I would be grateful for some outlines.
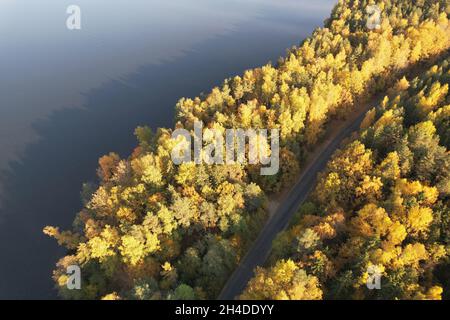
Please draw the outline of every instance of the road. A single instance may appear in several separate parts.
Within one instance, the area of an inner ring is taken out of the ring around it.
[[[284,230],[288,225],[292,217],[307,197],[309,193],[315,185],[317,174],[323,170],[334,152],[338,149],[343,139],[347,137],[354,131],[358,130],[361,122],[364,118],[367,109],[363,107],[363,111],[355,119],[345,126],[327,142],[319,153],[304,169],[302,174],[294,186],[278,207],[276,211],[267,222],[250,249],[229,279],[218,298],[220,300],[231,300],[236,298],[244,289],[247,283],[254,274],[253,271],[257,266],[262,266],[270,253],[272,242],[278,233]]]

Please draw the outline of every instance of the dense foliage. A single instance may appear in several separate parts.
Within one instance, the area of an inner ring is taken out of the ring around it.
[[[163,299],[214,298],[217,294],[267,217],[266,194],[279,191],[292,184],[308,151],[312,149],[323,134],[330,119],[347,115],[362,102],[387,87],[400,72],[419,61],[440,53],[449,47],[450,39],[448,14],[450,6],[446,1],[416,1],[396,0],[377,3],[383,11],[381,29],[371,31],[365,27],[367,1],[340,1],[323,28],[318,29],[298,47],[292,49],[274,66],[269,64],[224,81],[223,85],[206,95],[192,99],[181,99],[176,106],[176,128],[192,129],[195,121],[203,121],[205,129],[250,128],[280,129],[280,172],[273,176],[260,176],[258,165],[211,166],[188,163],[177,166],[171,161],[171,152],[176,142],[171,137],[171,129],[160,129],[155,133],[145,126],[135,130],[140,144],[128,159],[120,159],[114,152],[99,159],[100,186],[86,185],[83,191],[84,207],[74,220],[73,230],[61,232],[56,227],[47,227],[44,231],[68,249],[68,253],[58,263],[53,277],[63,298]],[[283,280],[299,287],[318,287],[320,282],[289,262],[279,263],[280,268],[289,268],[292,279]],[[82,267],[83,284],[81,290],[66,290],[66,266],[74,264]],[[447,127],[442,115],[435,115],[436,128],[444,132]],[[293,292],[290,297],[321,297],[319,293],[311,292],[309,296]],[[379,182],[370,180],[367,185]]]
[[[403,77],[385,98],[380,106],[368,112],[362,126],[359,136],[334,155],[321,175],[310,201],[302,206],[291,228],[277,237],[272,258],[273,266],[266,269],[258,269],[256,277],[252,279],[242,297],[255,299],[278,298],[381,299],[438,299],[450,296],[450,209],[449,205],[450,185],[450,156],[448,151],[450,134],[448,127],[450,116],[450,58],[447,54],[447,59],[429,69],[426,73],[409,81]],[[380,290],[369,289],[366,284],[372,270],[377,270],[381,276]],[[293,270],[302,275],[293,282],[285,283],[285,276],[275,276]]]

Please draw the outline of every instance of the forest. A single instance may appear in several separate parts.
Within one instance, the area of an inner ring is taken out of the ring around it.
[[[358,135],[332,158],[308,202],[303,205],[289,229],[277,238],[267,268],[259,268],[241,297],[247,299],[323,299],[332,298],[367,299],[375,298],[432,299],[448,297],[449,212],[447,207],[449,190],[448,130],[449,108],[449,60],[442,59],[450,45],[450,3],[445,0],[418,1],[394,0],[381,2],[340,0],[325,23],[297,47],[293,47],[276,63],[245,71],[243,75],[226,79],[221,86],[194,98],[181,98],[177,104],[174,128],[160,128],[154,132],[145,125],[134,130],[138,143],[133,153],[124,160],[113,152],[99,159],[98,184],[86,183],[82,189],[83,208],[77,215],[70,230],[62,231],[57,227],[47,226],[43,231],[67,249],[67,254],[57,262],[53,277],[60,296],[66,299],[211,299],[216,297],[268,218],[268,200],[293,185],[307,158],[335,120],[345,118],[376,95],[387,95],[382,103],[368,112]],[[261,176],[259,164],[214,165],[187,163],[176,165],[171,161],[171,152],[177,142],[170,137],[173,130],[180,128],[192,131],[195,121],[202,121],[206,130],[214,128],[222,132],[229,128],[280,129],[280,169],[277,175]],[[386,282],[386,290],[366,291],[365,286],[366,268],[371,265],[381,268]],[[69,265],[80,265],[84,284],[80,290],[69,290],[66,285],[68,277],[66,270]],[[369,4],[377,4],[382,11],[380,29],[370,30],[366,28],[367,10]],[[403,77],[409,69],[431,59],[441,59],[423,75],[413,78]]]
[[[450,209],[447,204],[450,191],[450,166],[448,121],[450,114],[450,58],[448,53],[446,58],[432,67],[425,73],[412,79],[401,78],[388,92],[381,104],[367,113],[359,133],[332,157],[324,172],[320,174],[318,183],[308,202],[302,205],[289,229],[279,235],[273,245],[272,255],[267,268],[259,268],[241,298],[250,299],[438,299],[450,297],[450,263],[449,259],[450,239]],[[366,285],[370,268],[376,268],[382,276],[380,290],[370,290]]]

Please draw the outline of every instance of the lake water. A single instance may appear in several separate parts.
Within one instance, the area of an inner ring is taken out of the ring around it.
[[[175,103],[182,96],[192,97],[221,83],[224,78],[241,73],[246,69],[262,65],[269,61],[275,62],[290,46],[298,44],[328,17],[336,0],[185,0],[167,1],[145,0],[0,0],[0,298],[56,298],[51,276],[54,263],[65,253],[55,242],[42,234],[42,229],[46,224],[68,228],[81,205],[79,193],[83,182],[94,181],[98,158],[113,150],[126,158],[136,144],[133,133],[135,126],[172,127]],[[66,8],[73,3],[81,8],[81,30],[68,30],[66,26]]]

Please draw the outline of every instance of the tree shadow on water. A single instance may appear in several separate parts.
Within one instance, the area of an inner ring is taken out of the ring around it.
[[[117,152],[123,157],[128,156],[136,144],[133,132],[136,126],[148,124],[154,128],[173,126],[174,106],[178,98],[184,96],[194,96],[219,84],[226,77],[241,73],[245,69],[260,65],[283,54],[285,48],[295,43],[293,35],[281,36],[272,39],[269,48],[265,39],[271,35],[249,33],[232,36],[228,35],[208,40],[194,51],[189,51],[179,58],[159,64],[146,66],[124,79],[113,80],[86,94],[83,108],[61,109],[52,113],[49,117],[32,124],[39,140],[27,146],[19,161],[10,163],[10,168],[0,173],[0,181],[3,186],[3,205],[0,209],[0,251],[2,256],[0,264],[0,299],[46,299],[57,298],[51,276],[55,263],[65,252],[54,240],[41,233],[45,225],[59,226],[63,229],[69,228],[77,211],[81,208],[80,193],[82,182],[95,181],[95,170],[99,157],[111,151]]]

